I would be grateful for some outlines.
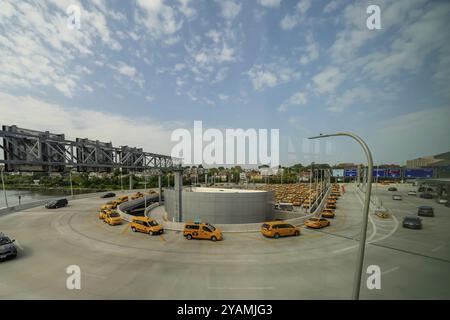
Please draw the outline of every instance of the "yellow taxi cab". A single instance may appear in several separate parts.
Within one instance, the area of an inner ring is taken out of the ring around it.
[[[137,192],[131,196],[131,200],[134,200],[144,197],[144,194],[140,192]]]
[[[327,198],[327,203],[332,203],[336,204],[337,200],[333,198]]]
[[[106,212],[105,218],[102,220],[106,223],[112,226],[115,225],[119,225],[123,222],[122,221],[120,214],[117,211],[113,210],[114,211],[110,211]]]
[[[109,209],[103,209],[105,210],[101,210],[99,214],[99,218],[100,220],[104,220],[106,217],[107,213],[111,212],[111,210]]]
[[[111,201],[110,201],[101,206],[100,210],[107,210],[116,209],[117,207],[117,201],[115,200]]]
[[[134,217],[130,225],[133,232],[140,232],[147,233],[151,235],[163,234],[164,232],[163,226],[159,224],[156,220],[148,217],[138,216],[140,217]]]
[[[261,227],[261,234],[267,237],[271,237],[277,239],[281,236],[299,236],[300,234],[300,228],[292,225],[283,221],[275,221],[271,222],[265,222]]]
[[[336,209],[336,202],[329,202],[327,201],[326,205],[326,209]]]
[[[194,222],[187,222],[185,225],[183,234],[188,240],[195,239],[208,239],[214,241],[221,240],[223,239],[222,235],[221,230],[208,223]]]
[[[339,190],[332,190],[331,194],[332,196],[336,196],[338,199],[341,195]]]
[[[335,216],[335,214],[333,210],[331,209],[324,209],[321,214],[322,217],[329,218],[334,218]]]
[[[116,201],[118,206],[120,204],[128,201],[128,196],[119,196],[117,200]]]
[[[327,219],[323,218],[318,218],[314,217],[309,219],[304,222],[304,225],[310,228],[313,228],[318,229],[326,227],[330,225],[330,223]]]

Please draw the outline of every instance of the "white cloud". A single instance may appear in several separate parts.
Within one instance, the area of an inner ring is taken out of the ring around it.
[[[115,69],[121,74],[127,76],[131,78],[135,76],[136,74],[136,68],[133,67],[124,63],[125,62],[120,62],[119,61],[118,66],[112,67]]]
[[[345,79],[344,75],[339,68],[335,67],[329,67],[313,77],[313,81],[315,85],[315,89],[319,94],[335,92],[335,90],[341,83]]]
[[[329,107],[327,109],[328,111],[337,112],[341,112],[356,102],[360,104],[368,103],[372,97],[372,93],[366,88],[362,86],[359,86],[345,91],[342,95],[337,97],[333,97],[328,103]]]
[[[220,94],[219,93],[218,98],[223,101],[227,101],[229,97],[229,96],[224,94]]]
[[[301,56],[300,61],[301,65],[305,65],[315,60],[319,57],[319,52],[317,43],[314,40],[311,33],[308,33],[306,40],[307,43],[305,48],[304,49],[305,53]]]
[[[148,36],[149,35],[154,38],[159,38],[164,35],[171,35],[177,32],[181,28],[182,24],[182,20],[177,18],[177,14],[171,7],[167,5],[161,0],[153,0],[149,1],[143,0],[137,0],[137,4],[140,10],[139,11],[136,20],[141,24],[146,26],[149,30]]]
[[[0,36],[0,67],[2,71],[0,75],[0,85],[4,88],[26,88],[37,90],[44,88],[53,88],[59,91],[67,97],[72,97],[76,91],[81,91],[85,88],[83,85],[84,75],[88,74],[84,68],[77,68],[73,64],[76,58],[78,66],[83,58],[87,69],[93,55],[96,50],[104,45],[113,50],[120,50],[122,45],[114,38],[102,12],[97,10],[91,11],[84,7],[77,1],[68,2],[61,1],[42,3],[31,3],[5,0],[1,2],[0,16],[0,28],[3,32]],[[82,30],[71,30],[67,26],[65,11],[69,4],[75,4],[82,8]]]
[[[195,9],[189,6],[189,4],[193,1],[189,0],[178,0],[178,1],[180,5],[178,8],[187,18],[193,18],[196,14],[197,13]]]
[[[293,15],[287,14],[289,15],[284,16],[282,20],[280,21],[280,25],[283,30],[290,30],[294,28],[300,21],[300,19],[298,15]]]
[[[306,13],[309,9],[311,5],[310,0],[302,0],[300,1],[299,1],[296,7],[296,8],[302,15]]]
[[[328,2],[326,6],[324,7],[323,12],[323,13],[327,14],[332,12],[336,10],[339,7],[340,3],[338,0],[333,0],[329,2]]]
[[[271,63],[266,65],[254,65],[247,73],[253,86],[254,90],[261,90],[267,87],[272,88],[280,84],[289,82],[293,80],[299,79],[300,73],[295,70],[284,63],[280,62],[275,63]]]
[[[310,1],[308,0],[303,0],[299,2],[296,4],[294,13],[285,15],[281,21],[280,20],[280,25],[283,30],[290,30],[297,26],[304,18],[304,17],[306,13],[309,9],[311,5]]]
[[[279,7],[281,2],[281,0],[258,0],[258,3],[263,6],[265,7],[272,8]]]
[[[0,92],[0,111],[3,124],[15,124],[20,127],[58,133],[65,133],[70,140],[78,137],[87,138],[103,141],[112,141],[114,146],[125,145],[142,147],[145,151],[166,154],[170,154],[171,145],[170,136],[172,130],[180,126],[180,124],[160,121],[152,117],[131,118],[121,114],[115,114],[70,107],[70,108],[25,96],[14,96]],[[126,136],[122,132],[127,132]]]
[[[219,3],[221,7],[222,15],[225,19],[232,20],[240,13],[242,5],[230,0],[220,0]]]
[[[145,99],[147,102],[151,102],[154,101],[155,97],[153,96],[147,95],[146,97],[145,95]]]
[[[306,105],[308,100],[307,98],[307,94],[304,92],[299,91],[299,92],[294,93],[291,97],[284,101],[277,109],[277,111],[281,112],[285,112],[290,107],[295,106]]]

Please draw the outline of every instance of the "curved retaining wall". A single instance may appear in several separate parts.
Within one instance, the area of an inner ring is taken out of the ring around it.
[[[258,191],[220,191],[220,189],[215,189],[218,191],[193,191],[183,190],[182,197],[182,221],[188,221],[201,220],[216,224],[241,224],[261,222],[274,219],[274,192]],[[176,214],[177,202],[177,194],[175,190],[165,190],[165,205],[169,220],[178,218]]]

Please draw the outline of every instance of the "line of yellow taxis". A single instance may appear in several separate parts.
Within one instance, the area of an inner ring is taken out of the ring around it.
[[[214,241],[219,241],[224,239],[220,229],[206,222],[195,221],[193,222],[186,222],[184,226],[183,235],[187,240],[196,239],[204,239]],[[318,229],[326,227],[330,225],[330,221],[325,218],[334,218],[337,200],[341,195],[338,185],[333,185],[331,193],[328,197],[324,208],[318,217],[314,217],[307,219],[304,223],[305,227]],[[261,227],[260,231],[263,236],[277,239],[286,236],[299,236],[301,233],[300,227],[291,224],[281,220],[277,220],[263,223]],[[139,232],[146,233],[150,235],[160,235],[164,233],[164,227],[158,223],[155,219],[143,216],[135,216],[130,223],[130,227],[133,232]],[[100,211],[99,218],[109,225],[117,225],[122,223],[122,219],[115,209],[121,203],[128,201],[128,196],[122,196],[115,200],[111,201],[102,206]],[[145,195],[139,192],[131,196],[131,199],[137,199]]]
[[[305,226],[311,228],[318,229],[326,227],[330,225],[330,221],[326,218],[335,218],[335,210],[337,206],[337,200],[341,195],[338,184],[333,184],[331,192],[327,199],[326,203],[322,211],[318,216],[307,219],[304,223]]]

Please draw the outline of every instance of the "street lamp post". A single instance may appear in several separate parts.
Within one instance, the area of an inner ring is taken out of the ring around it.
[[[2,166],[1,171],[0,169],[2,184],[3,192],[4,194],[5,204],[7,208],[9,207],[8,202],[7,196],[5,188],[4,177],[3,173],[4,171],[4,166]]]
[[[356,300],[359,299],[363,264],[364,260],[365,245],[366,239],[367,227],[369,211],[369,207],[371,194],[372,181],[373,167],[373,161],[371,153],[366,143],[358,136],[352,133],[346,132],[341,132],[343,133],[327,134],[325,135],[321,134],[318,136],[308,138],[311,139],[315,139],[336,136],[347,136],[352,138],[358,142],[363,149],[367,158],[368,165],[367,176],[367,183],[365,193],[365,198],[363,212],[363,219],[361,229],[361,235],[359,243],[358,255],[357,259],[356,270],[354,278],[354,284],[352,298]]]

